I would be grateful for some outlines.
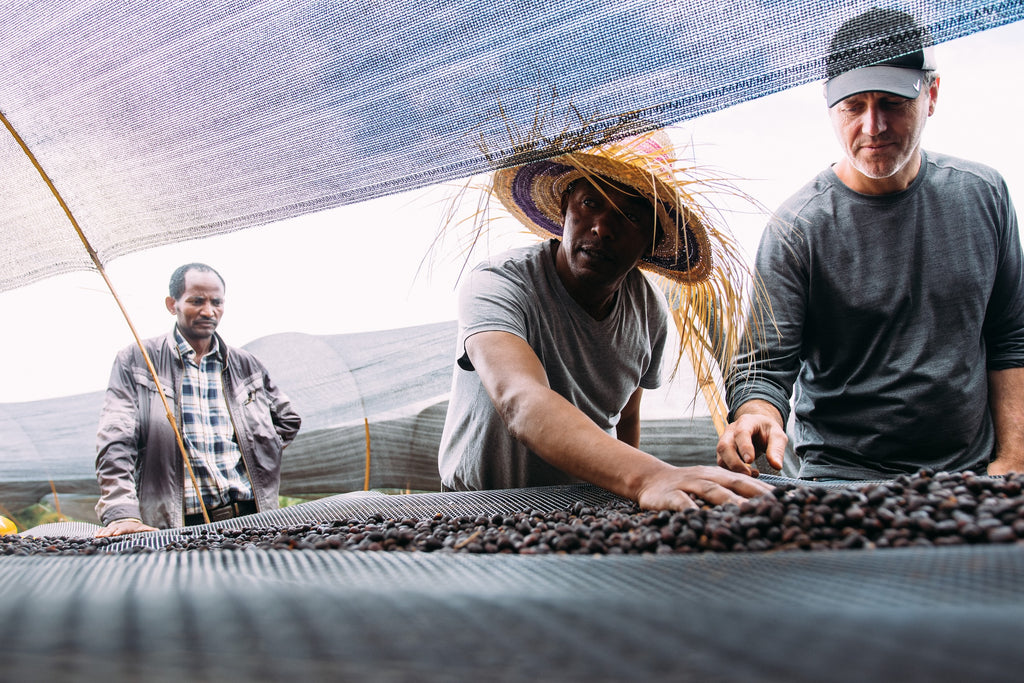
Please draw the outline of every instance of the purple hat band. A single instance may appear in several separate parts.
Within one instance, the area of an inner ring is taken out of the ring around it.
[[[540,227],[559,237],[562,237],[563,225],[559,222],[555,221],[538,206],[534,198],[532,191],[536,183],[543,183],[547,187],[552,187],[557,178],[574,170],[572,167],[546,160],[529,164],[521,168],[515,175],[511,185],[511,193],[513,202],[521,209],[524,215]]]
[[[549,160],[544,160],[528,164],[517,169],[510,183],[510,198],[522,215],[537,227],[557,238],[563,237],[563,224],[559,216],[553,217],[554,206],[549,203],[555,193],[557,180],[578,171],[575,167]],[[675,272],[686,272],[696,267],[702,256],[699,242],[693,230],[687,225],[680,225],[681,244],[674,242],[671,254],[653,254],[643,257],[642,261],[663,269]],[[536,193],[540,193],[548,204],[547,209],[537,204]],[[670,215],[675,214],[672,206],[665,206]]]

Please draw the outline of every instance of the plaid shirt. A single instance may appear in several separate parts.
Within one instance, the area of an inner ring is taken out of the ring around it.
[[[208,509],[243,500],[252,500],[253,494],[222,391],[223,357],[215,336],[213,346],[197,365],[195,352],[175,327],[175,338],[184,366],[180,399],[182,436],[189,454],[191,464],[205,504]],[[192,483],[186,472],[184,489],[185,499],[185,515],[201,513],[201,509]]]

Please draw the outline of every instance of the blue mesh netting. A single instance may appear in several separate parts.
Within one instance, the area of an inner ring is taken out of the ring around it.
[[[0,108],[36,155],[103,260],[146,247],[238,229],[472,174],[492,167],[482,150],[501,163],[531,152],[518,144],[533,129],[544,135],[631,120],[642,126],[659,126],[684,120],[820,78],[827,38],[842,21],[874,4],[859,0],[747,2],[637,0],[556,2],[421,1],[332,3],[315,0],[287,3],[258,0],[221,4],[193,0],[53,3],[29,0],[0,7]],[[8,244],[0,254],[0,291],[65,271],[92,267],[66,219],[13,139],[5,135],[0,147],[5,173],[0,220]],[[1023,18],[1024,2],[890,2],[917,15],[939,43]]]

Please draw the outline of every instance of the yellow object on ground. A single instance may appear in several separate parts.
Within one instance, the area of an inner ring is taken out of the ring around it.
[[[12,535],[17,533],[17,528],[14,522],[5,517],[0,516],[0,535]]]

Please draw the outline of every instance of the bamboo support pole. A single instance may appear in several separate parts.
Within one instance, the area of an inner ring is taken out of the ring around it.
[[[150,373],[156,385],[158,393],[165,409],[167,418],[174,432],[187,471],[198,497],[204,522],[209,523],[209,517],[179,429],[172,410],[168,403],[156,371],[129,315],[106,272],[97,254],[84,234],[70,209],[53,183],[35,156],[2,111],[0,111],[0,119],[34,166],[67,216],[94,265],[106,284],[128,325]]]
[[[368,419],[369,418],[364,416],[365,442],[365,463],[364,486],[364,491],[368,491],[370,486],[371,459],[370,436],[370,429]]]
[[[59,500],[55,485],[52,479],[50,479],[49,482],[52,494],[54,498],[54,502],[55,510],[57,517],[59,521],[66,521],[61,511]]]

